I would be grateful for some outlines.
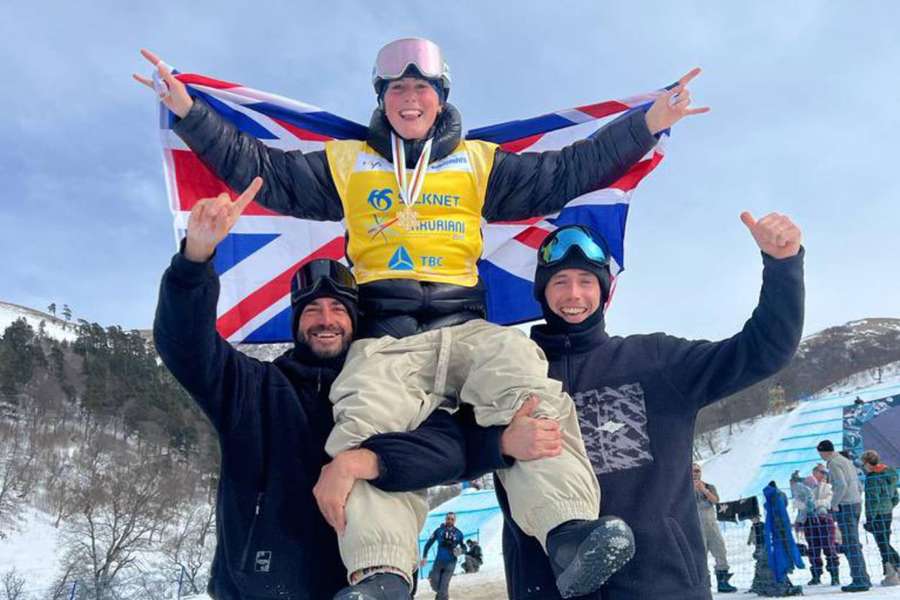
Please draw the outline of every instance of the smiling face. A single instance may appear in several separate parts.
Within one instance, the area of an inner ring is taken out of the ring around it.
[[[435,122],[438,115],[442,109],[438,94],[428,81],[414,77],[404,77],[400,79],[389,82],[384,94],[384,111],[391,126],[400,137],[407,140],[414,140],[424,138]]]
[[[580,269],[563,269],[553,275],[545,288],[545,296],[549,309],[568,323],[573,324],[580,323],[592,315],[601,306],[601,289],[597,276],[588,271]]]
[[[353,329],[351,317],[343,303],[333,298],[317,298],[304,307],[299,318],[298,329],[298,339],[307,344],[313,353],[320,358],[331,358],[339,355],[346,350],[352,340]]]

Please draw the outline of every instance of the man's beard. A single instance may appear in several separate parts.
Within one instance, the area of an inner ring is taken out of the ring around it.
[[[318,358],[323,359],[327,359],[334,358],[343,354],[346,352],[351,342],[347,333],[344,329],[338,326],[327,327],[323,326],[311,327],[306,333],[301,330],[299,342],[307,347],[312,354]],[[324,332],[331,332],[341,335],[341,342],[339,346],[324,348],[311,339],[311,336]]]

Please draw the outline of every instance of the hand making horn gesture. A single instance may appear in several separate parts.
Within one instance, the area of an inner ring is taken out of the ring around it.
[[[140,49],[141,54],[158,70],[151,79],[137,74],[132,74],[135,80],[156,91],[161,102],[180,118],[184,118],[190,110],[193,104],[193,100],[188,93],[186,86],[173,75],[171,68],[154,53],[145,49]]]
[[[750,213],[746,211],[740,214],[741,221],[745,224],[761,250],[773,258],[780,259],[791,257],[799,253],[802,237],[801,230],[787,217],[778,213],[771,213],[756,221]]]
[[[709,112],[709,107],[692,108],[690,105],[691,99],[690,91],[687,87],[688,83],[701,73],[701,68],[694,68],[678,80],[676,85],[659,96],[654,102],[646,115],[647,125],[651,133],[655,134],[669,128],[684,117]]]
[[[257,176],[247,188],[233,203],[228,194],[223,193],[214,198],[201,199],[192,209],[189,219],[184,253],[186,258],[195,262],[205,262],[211,257],[219,243],[226,237],[245,208],[255,197],[263,185],[263,179]]]

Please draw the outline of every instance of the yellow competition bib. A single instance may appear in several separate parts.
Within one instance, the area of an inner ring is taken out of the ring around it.
[[[360,284],[378,280],[402,278],[454,284],[468,287],[476,285],[478,277],[477,264],[483,249],[481,226],[484,198],[496,146],[488,142],[462,141],[450,155],[428,166],[421,193],[413,206],[415,219],[408,218],[410,212],[400,199],[393,164],[362,141],[332,141],[326,143],[326,153],[332,175],[343,205],[346,228],[349,234],[347,254],[353,265],[354,274]]]

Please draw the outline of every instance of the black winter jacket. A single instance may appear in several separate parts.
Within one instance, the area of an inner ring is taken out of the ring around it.
[[[604,127],[589,139],[579,141],[559,151],[513,154],[497,149],[482,212],[486,221],[510,221],[551,214],[576,197],[614,182],[655,145],[656,140],[647,127],[644,111],[638,110],[626,114]],[[201,99],[195,99],[191,112],[175,124],[174,130],[208,167],[233,189],[242,190],[258,175],[267,182],[255,200],[280,213],[311,220],[340,221],[344,217],[342,204],[331,175],[325,152],[284,151],[267,147],[255,138],[240,131],[213,111]],[[484,289],[479,285],[472,288],[411,280],[385,280],[361,286],[361,306],[364,317],[363,335],[400,337],[421,331],[457,324],[484,316]],[[430,162],[438,161],[450,154],[460,142],[462,129],[459,112],[447,103],[431,133],[435,140]],[[370,123],[368,143],[390,162],[390,127],[382,111],[376,108]],[[407,160],[411,168],[420,154],[422,142],[406,141]]]
[[[601,487],[601,514],[618,515],[632,527],[636,541],[636,556],[591,599],[616,600],[707,600],[711,598],[706,559],[691,477],[693,433],[697,412],[703,407],[762,380],[784,368],[792,358],[801,338],[804,310],[803,258],[802,254],[780,261],[764,255],[763,283],[758,305],[740,333],[722,342],[690,341],[660,333],[610,338],[601,323],[580,333],[553,332],[545,324],[532,328],[532,338],[548,355],[551,376],[560,380],[575,401],[583,437]],[[536,540],[523,534],[510,519],[505,520],[503,546],[510,600],[553,600],[559,598],[549,564]],[[504,511],[508,514],[506,497],[501,488],[498,494]]]
[[[340,365],[329,361],[312,362],[294,349],[272,362],[257,361],[232,348],[214,329],[219,283],[210,263],[194,263],[177,254],[163,277],[154,327],[154,340],[162,360],[206,414],[218,433],[221,455],[216,524],[217,543],[208,592],[219,600],[277,598],[297,600],[329,598],[346,583],[346,574],[338,552],[336,536],[320,514],[311,492],[322,466],[329,461],[323,446],[333,426],[332,405],[327,397]],[[466,436],[455,419],[443,411],[437,411],[415,432],[378,435],[363,444],[378,455],[382,474],[371,483],[387,491],[415,490],[509,466],[498,450],[501,428],[467,428],[466,433],[473,438],[472,447],[482,451],[466,456]],[[472,469],[464,474],[467,459]]]

